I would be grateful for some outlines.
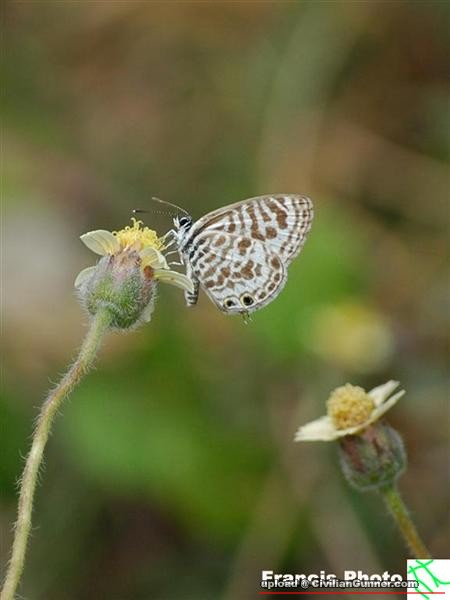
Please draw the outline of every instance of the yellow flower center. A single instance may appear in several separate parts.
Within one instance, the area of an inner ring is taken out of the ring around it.
[[[327,411],[335,426],[339,430],[364,424],[369,418],[374,408],[374,403],[362,387],[355,386],[348,384],[335,389],[331,394],[328,400],[327,407]]]
[[[145,248],[150,247],[160,251],[164,246],[162,240],[157,236],[156,232],[143,225],[142,221],[132,218],[133,226],[127,226],[122,230],[113,232],[120,244],[122,249],[129,249],[131,248],[139,252]]]

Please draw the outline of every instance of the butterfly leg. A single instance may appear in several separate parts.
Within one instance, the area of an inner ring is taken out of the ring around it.
[[[170,260],[168,264],[170,265],[168,266],[183,266],[184,264],[182,257],[178,249],[176,249],[165,253],[165,258],[166,258],[174,254],[176,254],[180,260],[176,261],[174,260]]]
[[[165,245],[164,248],[167,249],[176,244],[177,237],[176,234],[176,230],[172,229],[171,228],[161,239]]]
[[[186,270],[186,274],[191,280],[193,284],[194,288],[194,292],[185,292],[185,298],[187,306],[193,306],[197,303],[198,299],[199,291],[199,280],[193,275],[191,266],[188,262]]]

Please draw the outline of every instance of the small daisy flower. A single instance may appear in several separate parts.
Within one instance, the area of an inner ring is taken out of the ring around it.
[[[300,427],[295,436],[295,441],[329,441],[338,440],[341,466],[344,475],[349,483],[360,491],[383,488],[394,483],[406,467],[406,455],[401,437],[394,429],[384,422],[380,422],[381,417],[392,407],[405,392],[400,390],[393,394],[400,384],[396,381],[389,381],[367,392],[361,387],[347,384],[334,390],[329,397],[327,404],[327,415]]]
[[[347,384],[334,390],[329,397],[327,404],[327,415],[300,427],[295,436],[295,441],[330,441],[337,440],[337,447],[342,473],[349,484],[359,492],[375,491],[382,497],[395,520],[409,548],[409,553],[417,558],[431,558],[430,553],[422,541],[397,488],[398,479],[405,471],[407,464],[407,454],[401,435],[385,421],[379,419],[405,394],[404,390],[397,390],[399,382],[391,380],[367,392],[363,388]]]
[[[181,288],[186,291],[193,292],[193,282],[183,274],[170,270],[163,254],[164,242],[153,230],[143,226],[142,222],[132,218],[132,225],[116,232],[101,230],[92,231],[80,236],[83,243],[91,250],[102,257],[98,263],[81,271],[74,282],[84,305],[91,314],[95,314],[99,306],[108,306],[114,315],[113,326],[120,329],[126,329],[138,324],[142,321],[149,321],[153,310],[157,281],[166,282]]]
[[[327,404],[328,414],[299,428],[295,437],[295,441],[332,441],[350,435],[357,434],[379,420],[404,394],[404,389],[392,395],[393,391],[400,386],[399,382],[392,380],[367,392],[362,387],[347,384],[334,390],[331,394]]]
[[[147,227],[142,227],[143,222],[132,218],[133,225],[116,232],[111,232],[104,230],[94,230],[79,237],[87,247],[95,253],[102,256],[113,256],[122,253],[136,254],[140,260],[140,265],[143,270],[147,267],[154,269],[153,278],[157,280],[165,281],[188,291],[193,291],[192,281],[184,275],[174,271],[169,270],[166,260],[161,252],[164,248],[164,243],[157,235],[155,231],[151,230]],[[75,281],[75,287],[79,288],[96,268],[96,266],[92,266],[81,271]]]

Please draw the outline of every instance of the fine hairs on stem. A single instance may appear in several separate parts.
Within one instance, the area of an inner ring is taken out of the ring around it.
[[[42,407],[33,437],[32,445],[27,458],[23,474],[21,479],[17,519],[15,526],[14,538],[12,552],[3,587],[0,593],[0,600],[13,600],[23,571],[28,539],[30,534],[33,502],[40,466],[53,421],[63,401],[91,367],[96,356],[102,337],[109,327],[111,319],[110,312],[106,309],[98,311],[93,317],[77,358],[58,384],[49,394]]]
[[[394,484],[381,489],[380,492],[387,506],[406,542],[413,556],[418,559],[431,558],[431,554],[421,539],[416,527],[409,514],[409,512],[402,498],[398,489]]]
[[[24,568],[26,550],[31,528],[33,501],[44,451],[54,418],[64,400],[93,364],[103,336],[109,329],[130,331],[150,321],[154,306],[158,282],[165,282],[189,292],[194,290],[192,281],[185,275],[171,270],[161,252],[164,248],[164,241],[158,237],[157,233],[133,218],[131,224],[118,231],[96,230],[82,234],[81,240],[88,248],[101,257],[95,266],[85,268],[77,276],[75,284],[81,304],[91,316],[90,324],[83,343],[75,361],[53,390],[48,394],[40,413],[20,484],[18,511],[11,556],[0,596],[0,600],[13,600]]]

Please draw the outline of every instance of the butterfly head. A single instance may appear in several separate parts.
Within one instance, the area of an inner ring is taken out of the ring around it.
[[[189,215],[183,215],[181,216],[177,216],[173,219],[174,225],[177,230],[178,231],[187,232],[191,227],[193,222],[192,219]]]

